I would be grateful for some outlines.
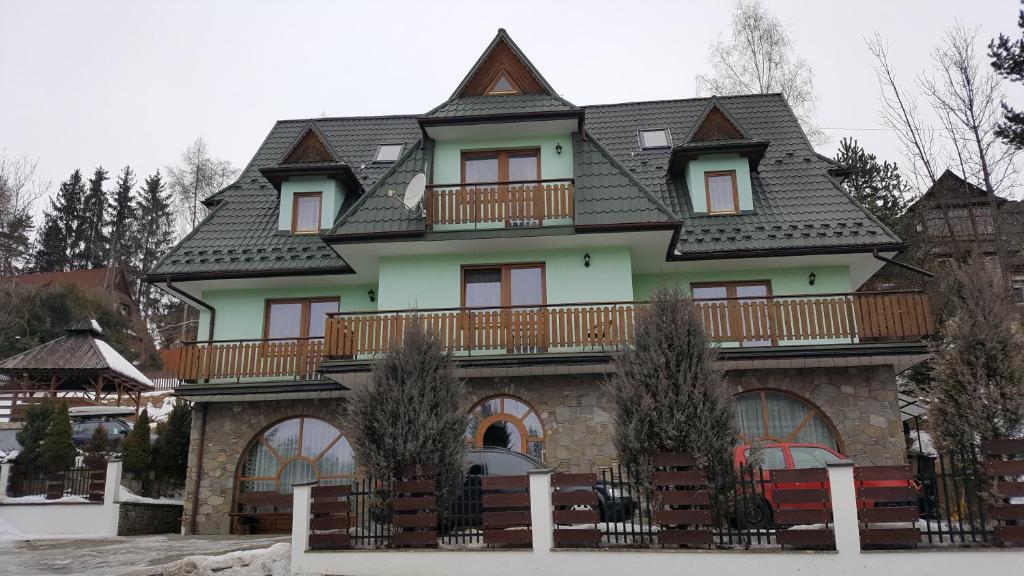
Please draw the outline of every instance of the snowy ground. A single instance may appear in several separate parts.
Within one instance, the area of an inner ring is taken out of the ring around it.
[[[87,576],[241,576],[287,576],[289,567],[287,537],[199,536],[191,537],[172,535],[125,537],[90,539],[53,539],[19,540],[25,536],[6,533],[0,525],[0,576],[43,576],[64,575]]]

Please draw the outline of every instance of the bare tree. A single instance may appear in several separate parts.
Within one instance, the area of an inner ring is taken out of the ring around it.
[[[30,233],[34,226],[32,208],[35,201],[44,195],[49,185],[38,177],[37,162],[27,157],[13,158],[8,156],[5,150],[0,150],[0,277],[13,276],[23,271],[32,249],[30,237]]]
[[[726,40],[719,39],[712,45],[709,58],[714,74],[697,76],[697,95],[721,95],[781,93],[785,98],[799,120],[809,140],[814,144],[825,144],[828,139],[816,124],[816,96],[813,71],[805,60],[794,55],[793,43],[784,25],[757,0],[737,0],[731,21],[732,29],[730,37]]]
[[[206,214],[206,209],[201,202],[228,184],[239,172],[229,161],[211,157],[207,144],[203,138],[199,137],[183,153],[179,165],[167,167],[169,188],[175,200],[179,232],[183,234],[193,229]]]

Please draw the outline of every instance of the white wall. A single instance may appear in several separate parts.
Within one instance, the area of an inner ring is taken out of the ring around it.
[[[119,505],[115,502],[119,489],[121,477],[121,461],[112,461],[108,463],[104,489],[104,500],[102,504],[94,503],[22,503],[12,504],[6,500],[6,483],[0,482],[0,520],[10,524],[19,532],[28,536],[75,536],[86,535],[94,537],[117,536]],[[10,475],[3,473],[3,480],[7,479]],[[9,463],[2,466],[9,469]]]

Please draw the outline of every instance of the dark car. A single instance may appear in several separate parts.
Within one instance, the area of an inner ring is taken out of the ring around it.
[[[481,526],[483,510],[482,504],[481,479],[488,476],[526,475],[532,470],[546,468],[543,464],[529,455],[498,448],[471,449],[467,455],[468,471],[463,483],[462,492],[451,505],[447,518],[448,529]],[[615,486],[599,482],[596,487],[599,517],[602,522],[621,522],[632,518],[636,505],[634,499],[624,494]]]
[[[97,428],[102,426],[106,432],[109,442],[115,446],[119,446],[132,429],[132,424],[120,417],[125,409],[94,410],[90,411],[79,408],[71,412],[72,440],[76,447],[84,447],[89,441]],[[132,409],[127,412],[133,413]]]

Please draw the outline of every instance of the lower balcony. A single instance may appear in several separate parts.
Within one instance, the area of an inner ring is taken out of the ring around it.
[[[646,304],[642,302],[613,302],[484,309],[457,308],[332,314],[326,322],[324,339],[211,341],[190,343],[178,349],[169,369],[183,380],[316,379],[322,361],[341,362],[372,359],[400,341],[406,322],[414,316],[438,334],[443,344],[457,359],[471,357],[528,356],[602,352],[608,353],[630,345],[634,338],[634,314]],[[751,348],[765,351],[800,346],[914,343],[932,335],[935,329],[926,295],[916,292],[891,292],[710,300],[697,300],[707,334],[724,349]]]

